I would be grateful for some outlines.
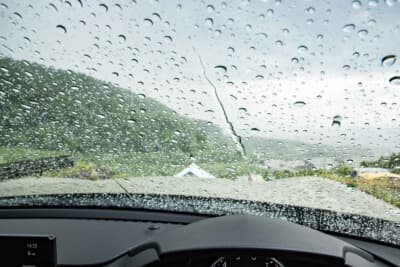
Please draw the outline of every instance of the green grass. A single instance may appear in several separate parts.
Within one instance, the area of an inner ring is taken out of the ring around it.
[[[4,163],[17,161],[22,160],[29,160],[41,158],[46,157],[59,156],[63,155],[67,155],[68,154],[63,152],[57,151],[53,151],[43,150],[31,149],[12,147],[1,147],[0,145],[0,163]]]

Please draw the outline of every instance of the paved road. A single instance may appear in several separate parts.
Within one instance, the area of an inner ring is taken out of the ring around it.
[[[300,177],[283,179],[265,182],[261,181],[250,182],[246,179],[231,180],[223,179],[206,179],[187,177],[178,178],[174,177],[151,177],[93,181],[65,178],[37,178],[29,177],[19,179],[0,182],[0,196],[6,196],[32,194],[77,193],[104,192],[122,193],[127,191],[134,193],[145,193],[176,194],[244,199],[296,205],[333,210],[337,211],[383,218],[400,222],[400,209],[386,203],[356,189],[350,188],[340,183],[320,177]]]

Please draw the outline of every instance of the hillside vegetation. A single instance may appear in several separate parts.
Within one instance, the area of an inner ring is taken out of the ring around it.
[[[111,165],[117,172],[123,172],[127,175],[168,174],[190,162],[190,158],[194,157],[202,162],[218,161],[229,162],[240,160],[232,141],[222,134],[219,128],[204,121],[192,120],[179,115],[169,108],[154,100],[85,75],[70,71],[58,70],[34,63],[13,60],[9,58],[0,58],[0,110],[1,114],[0,133],[0,146],[8,152],[8,158],[16,158],[21,154],[18,149],[26,149],[27,153],[31,151],[52,151],[47,154],[58,153],[71,153],[79,160]],[[15,149],[15,157],[10,156],[10,150]],[[48,153],[35,153],[43,156]],[[167,168],[167,164],[176,168]]]

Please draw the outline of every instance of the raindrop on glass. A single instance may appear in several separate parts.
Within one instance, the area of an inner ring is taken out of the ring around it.
[[[118,35],[118,37],[124,41],[126,41],[126,36],[122,34]]]
[[[332,124],[330,125],[338,127],[341,126],[342,117],[339,115],[335,115],[332,120]]]
[[[358,0],[354,0],[352,3],[352,7],[355,9],[360,9],[362,5],[362,3]]]
[[[214,22],[212,18],[206,18],[205,21],[205,25],[209,27],[212,26],[213,26]]]
[[[315,12],[315,8],[311,6],[311,7],[306,8],[305,12],[309,14],[314,14]]]
[[[399,0],[385,0],[385,3],[386,5],[391,7],[392,6],[393,6],[399,2]]]
[[[164,40],[168,42],[169,43],[171,43],[173,40],[171,36],[167,35],[165,37],[164,35]]]
[[[391,84],[399,86],[400,84],[400,76],[394,76],[390,78],[389,81]]]
[[[388,66],[393,66],[395,63],[397,59],[396,55],[388,55],[384,57],[383,57],[381,61],[381,65],[383,66],[390,67]]]
[[[227,67],[223,65],[218,65],[214,66],[215,69],[225,71],[223,72],[227,72]]]
[[[104,9],[104,11],[108,12],[106,11],[108,11],[108,6],[105,4],[103,3],[98,5]]]
[[[209,13],[213,13],[215,11],[215,7],[212,5],[207,5],[207,10]]]
[[[378,4],[378,0],[369,0],[368,3],[369,6],[376,7]]]
[[[297,101],[293,103],[293,106],[298,107],[303,107],[307,104],[303,101]]]
[[[66,27],[60,24],[55,27],[59,29],[64,33],[67,33],[67,31]]]
[[[308,51],[308,47],[304,45],[300,45],[302,46],[298,46],[297,50],[299,51],[297,52],[304,53]]]
[[[365,29],[361,29],[363,30],[358,31],[358,36],[364,38],[362,37],[366,37],[368,35],[368,31]]]
[[[353,24],[347,24],[343,26],[342,30],[347,33],[350,33],[354,31],[355,29],[355,25]]]
[[[153,26],[153,24],[154,24],[152,20],[148,18],[145,18],[144,20],[144,24],[147,26]]]

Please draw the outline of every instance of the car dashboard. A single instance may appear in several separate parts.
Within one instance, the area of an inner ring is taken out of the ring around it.
[[[286,221],[251,215],[236,215],[216,217],[209,217],[161,212],[87,209],[6,209],[0,211],[0,248],[2,252],[1,266],[36,267],[59,266],[151,267],[243,267],[254,266],[271,267],[318,266],[400,266],[400,249],[394,246],[325,233]]]

